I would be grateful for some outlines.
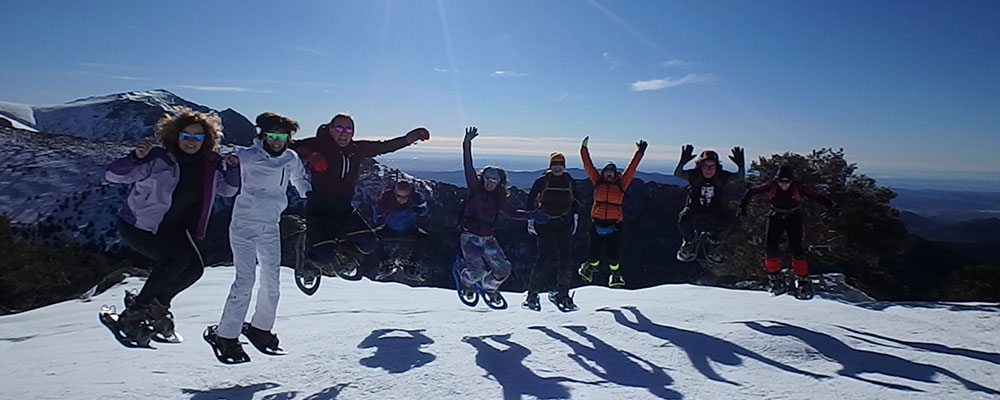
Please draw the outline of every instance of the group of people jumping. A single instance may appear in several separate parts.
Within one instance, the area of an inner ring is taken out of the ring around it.
[[[355,122],[351,115],[342,112],[318,127],[315,137],[292,141],[300,125],[289,117],[267,111],[256,118],[257,135],[250,146],[224,156],[218,152],[223,133],[218,115],[180,109],[157,122],[155,143],[142,139],[130,153],[107,166],[106,179],[133,186],[118,214],[117,228],[128,247],[156,262],[139,293],[126,297],[126,308],[119,314],[102,311],[101,318],[124,346],[148,346],[149,341],[180,342],[170,309],[173,298],[201,278],[204,266],[196,241],[204,238],[216,195],[235,198],[229,232],[235,275],[219,324],[208,327],[203,336],[224,364],[250,361],[238,339],[241,334],[265,354],[285,354],[272,330],[279,296],[279,269],[281,249],[280,218],[287,205],[288,186],[306,201],[306,261],[313,266],[335,265],[339,274],[356,273],[363,259],[378,249],[380,239],[404,237],[418,241],[409,260],[418,264],[428,234],[415,223],[429,208],[414,185],[403,180],[385,191],[375,206],[377,228],[373,228],[351,203],[364,160],[431,139],[429,131],[421,127],[386,141],[354,140]],[[498,216],[525,221],[528,232],[537,238],[538,252],[522,307],[540,311],[539,292],[550,291],[550,298],[563,312],[577,309],[569,292],[574,270],[589,283],[603,262],[610,272],[607,286],[624,287],[620,261],[625,196],[648,145],[641,139],[624,172],[611,161],[598,170],[592,162],[586,137],[581,144],[580,156],[593,189],[588,259],[577,267],[573,265],[572,238],[579,224],[579,203],[574,194],[574,180],[566,171],[566,157],[560,153],[550,154],[547,169],[532,185],[524,209],[511,205],[506,171],[499,166],[473,167],[472,142],[479,134],[477,127],[468,127],[463,142],[463,166],[468,193],[459,222],[462,265],[458,268],[459,291],[479,289],[490,302],[513,270],[493,232]],[[736,146],[729,157],[738,167],[737,173],[722,170],[717,152],[705,149],[695,158],[692,145],[685,145],[675,175],[690,182],[689,196],[677,223],[684,241],[676,254],[680,261],[693,261],[702,247],[708,261],[721,262],[718,246],[732,230],[736,218],[724,201],[725,185],[745,178],[744,151]],[[764,265],[770,277],[772,293],[784,291],[778,250],[782,234],[787,233],[794,271],[804,285],[808,271],[802,248],[802,196],[811,197],[832,208],[833,203],[796,181],[791,167],[782,167],[772,181],[748,189],[741,205],[742,215],[751,196],[767,192],[771,204]],[[261,279],[253,317],[245,323],[258,267]],[[683,169],[693,159],[696,168]]]

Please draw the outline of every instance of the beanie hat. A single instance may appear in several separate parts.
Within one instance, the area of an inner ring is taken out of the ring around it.
[[[783,165],[778,168],[775,179],[779,179],[783,178],[788,179],[795,179],[794,172],[791,166],[787,165]]]
[[[604,166],[601,171],[602,173],[610,169],[617,172],[617,167],[615,163],[611,161],[608,161]]]
[[[701,152],[696,160],[696,164],[700,165],[702,163],[707,160],[712,160],[719,164],[719,154],[715,151],[710,149],[706,149]]]
[[[565,166],[565,158],[563,154],[559,152],[554,152],[550,154],[549,159],[549,165],[551,166],[555,163],[559,163]]]

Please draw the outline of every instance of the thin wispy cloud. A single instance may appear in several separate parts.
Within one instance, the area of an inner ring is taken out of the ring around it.
[[[433,68],[434,73],[435,72],[444,73],[451,72],[451,70],[444,68]]]
[[[615,69],[623,66],[624,64],[622,60],[618,57],[614,55],[609,52],[603,52],[602,57],[605,63],[609,65],[610,69]]]
[[[508,77],[525,77],[531,74],[514,71],[500,70],[495,70],[492,74],[493,76]]]
[[[676,59],[672,59],[663,62],[661,66],[668,68],[675,67],[684,68],[689,67],[693,64],[684,60]]]
[[[309,53],[322,56],[326,56],[327,54],[320,50],[314,48],[298,45],[291,45],[287,47],[292,50]]]
[[[151,79],[142,77],[127,76],[117,75],[114,75],[110,76],[106,76],[107,78],[114,79],[122,80],[135,81],[147,81]]]
[[[555,100],[558,101],[563,101],[569,97],[569,93],[568,92],[564,92]]]
[[[243,87],[225,86],[212,86],[190,85],[175,85],[178,87],[195,90],[207,92],[236,93],[254,92],[257,93],[273,93],[271,90],[257,90]]]
[[[631,85],[633,91],[645,91],[658,90],[675,87],[683,85],[698,83],[709,81],[713,76],[710,74],[701,74],[691,73],[679,78],[671,77],[667,77],[660,79],[655,79],[633,82]]]

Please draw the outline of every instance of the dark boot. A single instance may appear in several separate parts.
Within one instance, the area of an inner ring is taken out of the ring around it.
[[[180,343],[183,339],[174,331],[174,326],[173,316],[168,306],[162,304],[158,299],[154,299],[150,305],[146,317],[150,322],[154,332],[153,340],[160,342],[173,343]]]
[[[688,262],[692,261],[696,258],[695,247],[694,242],[684,240],[681,246],[676,255],[677,260],[684,262]]]
[[[279,345],[279,341],[277,336],[274,333],[254,327],[249,323],[244,323],[243,325],[242,332],[254,346],[263,353],[271,355],[281,355],[288,354]]]
[[[784,276],[781,272],[773,272],[768,274],[768,289],[772,296],[777,296],[786,293],[788,289]]]

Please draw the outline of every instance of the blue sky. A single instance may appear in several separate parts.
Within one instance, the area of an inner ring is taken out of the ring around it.
[[[724,149],[741,144],[750,156],[825,147],[845,148],[849,159],[867,170],[918,174],[928,171],[957,171],[977,176],[1000,170],[1000,5],[994,1],[478,1],[368,1],[236,2],[36,1],[5,7],[4,23],[0,25],[0,100],[33,104],[60,103],[83,97],[162,87],[190,100],[219,109],[230,107],[251,118],[262,111],[275,111],[299,119],[307,136],[339,110],[355,114],[359,136],[393,136],[420,125],[429,127],[435,139],[409,151],[455,153],[464,125],[478,124],[486,140],[477,141],[478,152],[543,156],[553,149],[575,154],[580,138],[590,134],[595,159],[626,162],[632,142],[642,137],[650,142],[649,165],[667,170],[683,144]]]

